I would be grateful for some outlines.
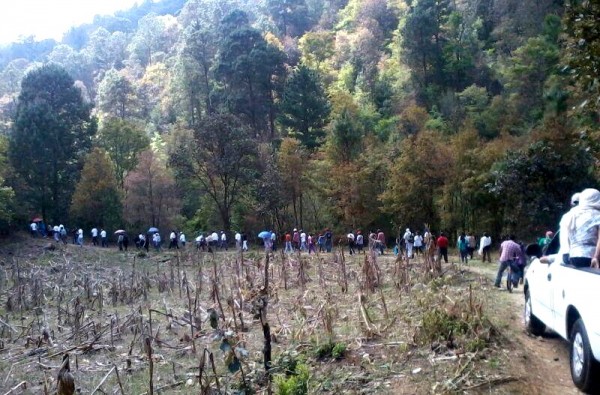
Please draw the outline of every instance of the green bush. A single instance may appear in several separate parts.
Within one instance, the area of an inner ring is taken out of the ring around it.
[[[306,364],[298,363],[295,367],[293,374],[281,375],[275,376],[276,392],[277,395],[304,395],[308,394],[308,384],[310,375],[308,367]]]

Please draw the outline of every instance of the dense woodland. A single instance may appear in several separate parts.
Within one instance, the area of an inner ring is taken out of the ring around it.
[[[555,227],[573,192],[598,184],[599,132],[600,7],[596,1],[446,0],[165,0],[156,2],[147,1],[127,11],[95,18],[94,23],[71,28],[61,41],[25,39],[0,49],[0,216],[5,226],[22,227],[36,214],[51,224],[60,222],[68,226],[143,229],[149,226],[184,229],[191,233],[215,229],[258,231],[266,227],[279,231],[293,227],[315,230],[331,227],[337,231],[381,227],[392,235],[406,227],[421,229],[428,223],[435,232],[514,233],[524,238]]]

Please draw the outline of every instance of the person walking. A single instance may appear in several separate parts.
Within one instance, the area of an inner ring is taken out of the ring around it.
[[[457,247],[459,251],[460,258],[460,262],[463,263],[467,264],[468,262],[468,254],[469,254],[467,237],[466,236],[464,232],[459,236],[457,243]]]
[[[476,249],[477,245],[475,236],[471,233],[467,233],[466,237],[468,254],[471,260],[473,259],[473,254]]]
[[[92,242],[93,246],[97,246],[98,244],[98,230],[95,226],[91,231]]]
[[[317,243],[319,247],[319,251],[320,253],[325,252],[325,238],[323,234],[321,233],[320,232],[317,239]]]
[[[357,248],[357,253],[360,254],[361,252],[364,253],[363,246],[364,248],[364,238],[361,232],[361,230],[357,230],[356,239],[355,243]]]
[[[379,249],[380,255],[383,255],[386,247],[386,241],[384,232],[382,230],[378,229],[377,234],[377,245]]]
[[[315,242],[314,237],[310,234],[309,233],[307,240],[308,238],[308,251],[309,255],[312,253],[316,253],[315,246]]]
[[[519,244],[514,241],[514,236],[510,235],[501,243],[500,248],[499,266],[494,286],[497,288],[501,287],[501,282],[503,274],[506,269],[510,265],[511,261],[519,259],[521,252],[521,248]]]
[[[242,246],[242,250],[244,251],[248,251],[248,243],[247,236],[246,232],[242,232],[241,234]]]
[[[271,237],[272,247],[272,251],[275,252],[277,248],[276,244],[277,240],[277,236],[275,232],[273,231],[271,231]]]
[[[305,231],[301,229],[300,234],[300,250],[305,252],[308,251],[307,242],[307,235]]]
[[[77,243],[81,248],[83,245],[83,230],[80,228],[77,232]]]
[[[406,257],[410,259],[414,258],[413,257],[413,252],[414,236],[412,232],[411,232],[409,228],[406,228],[406,230],[402,238],[405,244],[406,248]]]
[[[168,249],[178,249],[177,235],[174,229],[172,231],[170,234],[169,239],[170,241]]]
[[[299,250],[300,248],[300,235],[296,228],[294,228],[292,236],[292,244],[294,251]]]
[[[293,253],[292,238],[292,236],[289,232],[285,234],[285,247],[284,252],[287,253]]]
[[[415,254],[416,255],[422,255],[423,251],[423,236],[419,234],[421,233],[418,231],[416,231],[414,237],[413,249]]]
[[[330,229],[328,227],[325,232],[325,248],[327,253],[330,253],[332,250],[333,239],[333,235]]]
[[[223,231],[221,231],[220,238],[220,249],[225,249],[226,251],[228,250],[227,237],[225,232]]]
[[[31,236],[32,238],[36,238],[38,233],[38,227],[37,223],[32,221],[32,222],[30,225],[30,230]]]
[[[444,258],[444,262],[448,264],[448,247],[449,243],[448,239],[445,235],[442,231],[437,239],[436,244],[438,248],[438,259],[441,263],[442,256]]]
[[[480,246],[479,253],[482,257],[482,262],[485,262],[487,257],[488,263],[491,263],[491,252],[490,254],[491,248],[492,240],[490,236],[486,233],[484,233],[480,240]]]
[[[242,249],[242,240],[241,233],[238,231],[235,232],[234,238],[236,246],[236,250],[238,250],[238,251]]]
[[[351,255],[355,254],[355,248],[354,250],[355,244],[355,236],[351,230],[347,235],[347,241],[349,249],[349,254]]]
[[[123,251],[124,247],[124,235],[123,233],[119,233],[117,239],[117,243],[119,251]]]
[[[186,237],[183,231],[179,235],[179,241],[182,246],[182,248],[185,248],[186,242]]]
[[[104,247],[108,247],[107,236],[107,232],[103,229],[102,228],[100,232],[101,246]]]

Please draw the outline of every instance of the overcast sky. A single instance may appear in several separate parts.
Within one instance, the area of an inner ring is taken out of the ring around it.
[[[20,36],[28,36],[33,35],[38,39],[53,38],[60,41],[63,35],[70,27],[93,21],[94,15],[99,15],[111,14],[118,10],[127,9],[140,0],[0,0],[0,44],[4,44],[18,40]]]

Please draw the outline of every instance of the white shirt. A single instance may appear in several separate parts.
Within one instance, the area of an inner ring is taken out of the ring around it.
[[[560,221],[559,226],[560,231],[559,236],[560,247],[558,253],[560,258],[558,259],[562,260],[562,255],[569,253],[569,233],[568,226],[570,222],[571,217],[573,213],[573,207],[568,212],[563,215]]]
[[[176,235],[175,232],[171,232],[170,234],[170,238],[171,240],[175,240],[176,239]]]
[[[403,239],[404,239],[406,243],[410,244],[413,243],[409,241],[409,239],[412,234],[410,231],[406,231],[403,237]]]
[[[302,232],[300,235],[301,242],[304,243],[306,242],[306,233]]]
[[[81,229],[78,230],[78,235],[82,237],[83,235],[83,230]]]
[[[53,228],[53,231],[56,232],[61,232],[59,231],[63,228],[62,227],[58,228],[60,227],[55,225]]]
[[[34,222],[32,222],[30,226],[32,231],[37,231],[37,224]]]
[[[91,231],[91,233],[92,237],[96,237],[98,236],[98,232],[97,228],[93,228]]]
[[[219,239],[218,234],[215,232],[213,232],[211,236],[211,241],[218,241]]]
[[[221,241],[226,241],[226,235],[227,234],[223,233],[221,235]]]
[[[356,236],[356,241],[358,245],[362,245],[364,240],[363,236],[364,235],[360,234]]]
[[[241,235],[238,231],[235,235],[235,240],[237,241],[241,241]]]
[[[271,234],[271,240],[274,241],[276,240],[276,235],[273,231]]]
[[[347,236],[348,239],[354,241],[355,239],[355,237],[353,233],[349,233]]]
[[[104,230],[103,229],[100,233],[100,234],[102,238],[106,238],[107,236],[107,232]]]
[[[574,216],[574,228],[569,231],[568,222],[565,227],[568,232],[568,238],[567,251],[563,253],[568,253],[570,257],[579,257],[590,258],[594,257],[596,247],[599,235],[598,227],[600,226],[600,217],[597,210],[586,209],[582,210],[579,208]]]
[[[198,236],[195,240],[197,242],[201,242],[202,240],[202,236]]]
[[[415,235],[414,238],[414,246],[416,247],[420,247],[422,246],[423,238],[421,235]]]
[[[181,233],[179,238],[180,242],[185,243],[186,241],[186,239],[184,234],[183,232]]]
[[[143,234],[139,234],[138,238],[139,238],[140,241],[145,241],[145,236]]]

